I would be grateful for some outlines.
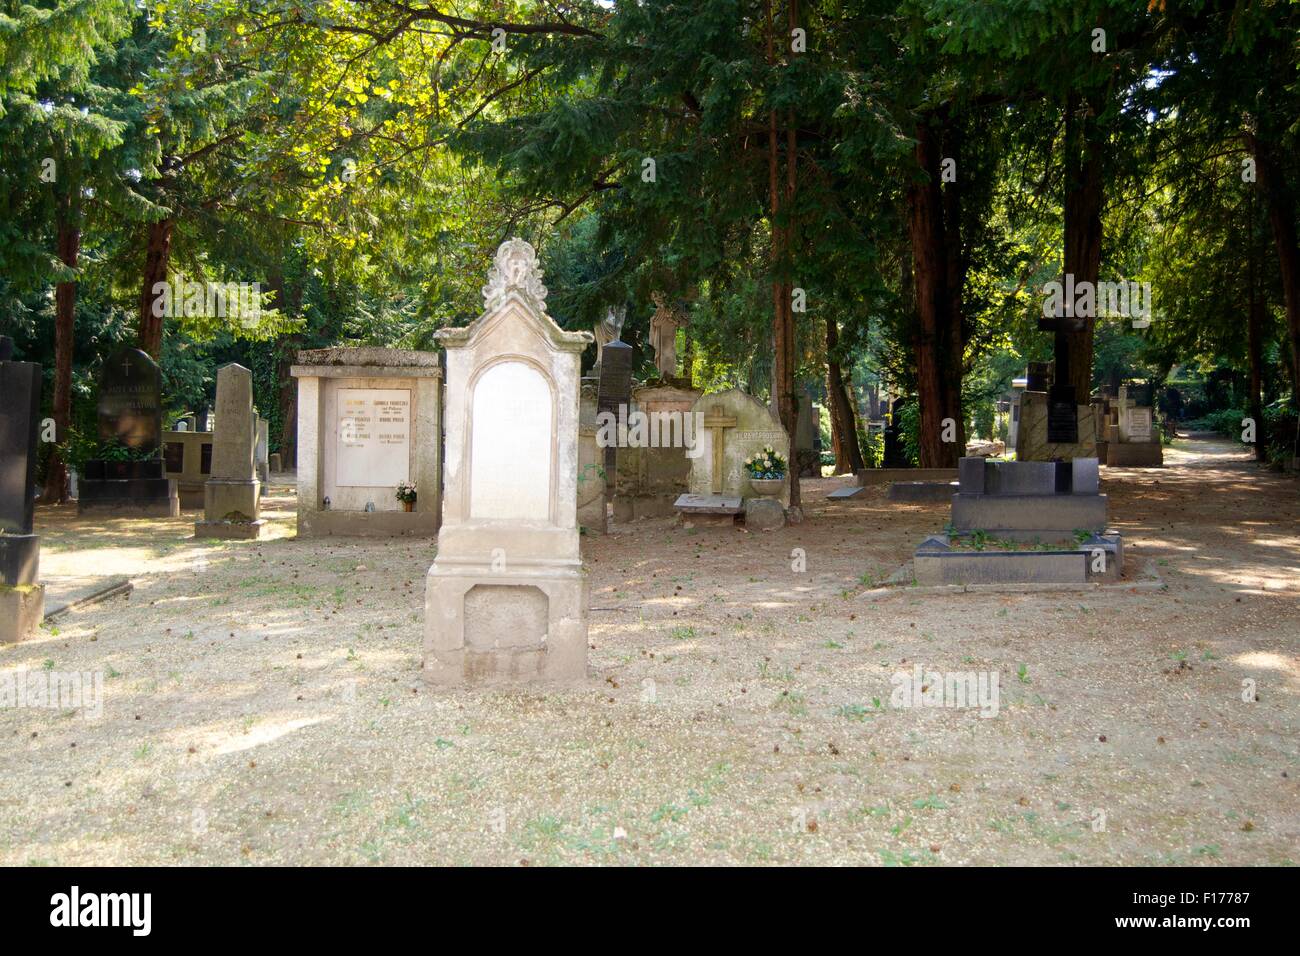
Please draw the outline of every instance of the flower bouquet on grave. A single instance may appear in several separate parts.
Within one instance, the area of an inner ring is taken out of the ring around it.
[[[401,482],[396,489],[396,498],[403,503],[404,510],[408,512],[413,511],[415,503],[417,499],[417,491],[415,483]]]
[[[744,460],[744,467],[749,476],[751,488],[761,497],[779,495],[784,485],[788,463],[770,444]]]

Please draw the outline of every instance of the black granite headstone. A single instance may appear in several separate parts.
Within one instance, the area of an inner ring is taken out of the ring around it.
[[[633,350],[631,346],[618,340],[607,343],[602,350],[600,376],[598,385],[597,402],[598,408],[602,410],[617,410],[619,405],[626,405],[631,399]]]
[[[98,411],[100,443],[121,442],[133,451],[132,457],[111,456],[107,458],[87,461],[79,484],[78,513],[119,513],[159,516],[179,514],[179,501],[171,494],[175,482],[165,477],[163,458],[159,455],[162,431],[162,415],[159,368],[145,352],[129,347],[120,347],[109,357],[101,375]]]
[[[1074,387],[1070,385],[1052,385],[1048,394],[1047,443],[1052,444],[1078,444],[1078,413]]]
[[[40,366],[33,363],[11,361],[13,340],[0,336],[0,412],[0,584],[10,586],[35,584],[38,572],[39,538],[33,534],[34,500],[42,376]]]
[[[138,453],[151,453],[159,448],[162,429],[161,384],[159,368],[148,355],[136,348],[120,347],[109,357],[101,373],[98,408],[99,434],[101,442],[117,439]]]
[[[34,494],[38,446],[41,385],[41,369],[37,364],[0,359],[0,530],[11,533],[26,534],[31,532],[34,513]],[[6,349],[12,354],[12,344]]]

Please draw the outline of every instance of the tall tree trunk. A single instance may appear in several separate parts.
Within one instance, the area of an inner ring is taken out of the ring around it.
[[[175,222],[174,218],[169,217],[149,224],[147,232],[146,251],[141,293],[138,333],[139,347],[156,361],[160,360],[163,329],[166,317],[155,315],[153,307],[156,299],[154,288],[157,283],[167,281],[172,239]]]
[[[1075,287],[1086,281],[1095,285],[1099,278],[1102,237],[1101,211],[1102,205],[1102,158],[1095,118],[1097,110],[1091,102],[1083,115],[1084,100],[1072,93],[1067,102],[1065,124],[1066,170],[1066,188],[1063,229],[1064,235],[1063,272],[1074,276]],[[1087,318],[1083,331],[1058,333],[1069,348],[1070,364],[1068,380],[1057,383],[1074,385],[1077,403],[1086,404],[1091,394],[1094,339],[1094,318]]]
[[[1259,249],[1256,240],[1256,220],[1252,201],[1249,229],[1250,245],[1248,259],[1249,304],[1248,309],[1249,406],[1250,414],[1255,424],[1255,438],[1254,449],[1256,461],[1263,462],[1267,460],[1267,443],[1263,434],[1262,377],[1262,335],[1265,305],[1258,283],[1258,267]]]
[[[838,352],[838,328],[836,322],[829,314],[826,319],[827,374],[827,390],[831,414],[832,444],[836,461],[836,474],[848,473],[855,474],[865,467],[857,438],[855,412],[846,387],[846,378],[843,374]]]
[[[949,273],[941,185],[941,160],[938,136],[926,118],[914,129],[917,142],[913,153],[922,176],[908,190],[909,220],[917,326],[913,342],[920,412],[919,463],[921,467],[955,467],[964,449],[960,404],[960,340],[953,342],[953,308],[949,301]],[[953,418],[956,440],[944,442],[944,419]]]
[[[1284,302],[1290,346],[1291,379],[1293,383],[1300,383],[1300,250],[1297,245],[1297,230],[1292,199],[1286,182],[1276,162],[1273,144],[1263,139],[1257,131],[1247,130],[1245,136],[1255,162],[1257,187],[1264,199],[1280,267]],[[1293,400],[1300,408],[1300,396],[1293,387]],[[1293,448],[1293,454],[1300,454],[1300,450]]]
[[[792,297],[792,284],[785,278],[789,267],[790,239],[796,170],[795,165],[795,132],[791,123],[787,133],[786,181],[783,197],[780,176],[780,142],[776,110],[769,110],[768,133],[769,196],[772,239],[770,262],[772,272],[774,361],[773,366],[774,401],[781,422],[793,442],[797,424],[797,408],[794,384],[794,346]],[[765,0],[765,11],[768,19],[767,56],[769,65],[776,66],[775,31],[770,0]],[[797,472],[792,462],[788,472],[790,506],[792,510],[800,507],[800,487]],[[791,0],[790,19],[795,22],[796,8]],[[782,224],[783,210],[788,220]]]
[[[75,341],[75,310],[77,287],[75,280],[56,283],[55,296],[55,375],[52,407],[57,443],[66,441],[70,420],[73,354]],[[61,200],[56,238],[57,254],[61,262],[70,268],[77,268],[80,243],[79,210],[74,199]],[[44,503],[63,503],[68,497],[68,476],[67,467],[57,446],[52,446],[47,464],[46,477],[41,499]]]

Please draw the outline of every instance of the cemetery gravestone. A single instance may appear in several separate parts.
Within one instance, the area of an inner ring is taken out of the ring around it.
[[[598,445],[597,402],[596,388],[589,384],[584,384],[581,389],[579,443],[579,469],[577,479],[577,522],[587,533],[602,534],[607,532],[608,524],[604,451]]]
[[[545,312],[546,291],[533,247],[517,237],[501,244],[483,291],[485,311],[468,327],[441,330],[435,335],[447,347],[446,479],[437,555],[427,577],[424,664],[425,680],[440,687],[479,682],[572,681],[586,677],[587,635],[587,584],[580,553],[576,510],[579,463],[579,381],[582,351],[593,339],[591,333],[562,331]]]
[[[178,516],[180,507],[175,485],[165,477],[163,460],[160,455],[161,433],[160,373],[157,366],[147,354],[135,348],[121,347],[109,356],[101,374],[98,407],[98,433],[104,457],[87,461],[79,481],[78,509],[80,514],[127,514],[141,516]]]
[[[39,537],[33,533],[35,481],[42,378],[39,364],[12,361],[12,339],[0,336],[0,644],[20,641],[33,635],[43,618],[44,586],[39,583]]]
[[[298,380],[297,472],[298,498],[297,532],[300,537],[334,535],[391,536],[436,534],[441,514],[441,482],[442,374],[440,353],[376,348],[329,348],[300,351],[290,374]],[[408,513],[396,495],[398,482],[410,482],[417,488],[413,510]]]
[[[784,429],[769,408],[739,389],[732,389],[724,392],[702,395],[692,408],[704,427],[696,457],[690,460],[689,494],[679,498],[676,506],[683,515],[719,513],[721,507],[733,508],[733,514],[744,510],[743,500],[766,497],[753,488],[743,465],[745,459],[770,444],[788,463],[790,458],[790,440]],[[789,474],[778,498],[782,509],[789,508]]]
[[[205,484],[205,519],[195,523],[195,538],[254,539],[259,537],[264,523],[260,518],[260,485],[256,469],[257,418],[253,411],[252,372],[237,364],[231,363],[219,369],[217,376],[217,420],[212,445],[212,473]]]
[[[645,414],[648,424],[649,444],[634,446],[630,443],[619,448],[614,479],[613,515],[616,522],[625,522],[644,518],[673,515],[676,500],[689,490],[690,463],[687,444],[693,441],[697,448],[702,437],[692,410],[701,393],[699,390],[668,385],[634,387],[632,395],[632,410]]]
[[[1129,396],[1127,387],[1120,387],[1118,397],[1111,403],[1113,423],[1107,428],[1106,463],[1109,467],[1163,467],[1163,444],[1161,436],[1155,427],[1153,407],[1139,404]]]
[[[1098,461],[1094,458],[1076,458],[1071,461],[1002,461],[968,457],[959,460],[959,486],[952,498],[952,516],[947,533],[926,538],[915,554],[914,571],[917,582],[924,585],[1019,584],[1081,584],[1120,580],[1123,560],[1121,535],[1107,529],[1107,496],[1099,493]],[[1012,542],[1025,542],[1023,549]]]
[[[187,430],[178,430],[163,432],[163,457],[166,477],[175,482],[181,508],[187,510],[204,508],[204,487],[211,470],[212,433]]]
[[[631,346],[618,340],[607,342],[602,350],[597,395],[597,409],[601,412],[612,412],[617,416],[621,407],[625,413],[631,399],[632,383],[632,367],[633,351]],[[612,477],[615,473],[620,448],[612,444],[603,448],[603,460],[607,484],[612,486]]]

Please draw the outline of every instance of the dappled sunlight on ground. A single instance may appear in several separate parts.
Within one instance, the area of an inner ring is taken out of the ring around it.
[[[0,670],[103,672],[103,717],[39,709],[0,710],[0,863],[608,862],[1295,863],[1300,770],[1293,732],[1300,713],[1300,493],[1295,478],[1262,470],[1231,444],[1182,441],[1168,452],[1167,469],[1102,470],[1113,523],[1125,533],[1128,569],[1156,569],[1164,590],[941,594],[878,588],[948,516],[945,505],[895,505],[876,487],[844,502],[825,499],[844,477],[804,481],[805,522],[770,532],[685,527],[655,518],[582,539],[591,584],[590,680],[582,687],[433,693],[421,681],[425,575],[435,550],[433,540],[294,539],[291,486],[279,480],[264,505],[276,533],[258,542],[195,542],[192,512],[177,519],[80,523],[71,509],[40,509],[46,573],[129,575],[135,592],[69,614],[34,641],[0,649]],[[997,673],[1001,697],[997,718],[983,719],[974,710],[891,708],[892,674],[923,668]],[[1087,826],[1096,806],[1111,820],[1104,834]],[[1258,701],[1242,701],[1242,680],[1256,681]]]

